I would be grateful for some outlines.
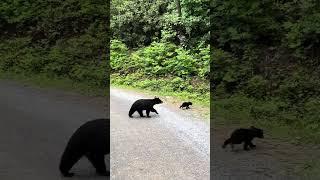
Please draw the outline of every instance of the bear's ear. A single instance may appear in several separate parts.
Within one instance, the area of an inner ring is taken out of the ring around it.
[[[249,127],[252,129],[257,129],[253,126]]]

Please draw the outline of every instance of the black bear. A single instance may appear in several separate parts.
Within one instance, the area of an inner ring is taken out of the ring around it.
[[[158,112],[152,107],[156,104],[160,104],[163,103],[159,98],[155,97],[154,99],[140,99],[134,102],[131,107],[129,111],[129,117],[132,117],[132,115],[135,111],[139,111],[138,112],[141,117],[145,117],[143,115],[143,110],[146,110],[147,117],[151,117],[149,115],[150,112],[154,112],[158,114]]]
[[[244,150],[249,150],[248,146],[251,148],[255,148],[256,146],[251,141],[256,137],[260,138],[264,138],[263,131],[262,129],[254,128],[256,127],[252,126],[248,129],[244,129],[244,128],[237,129],[232,133],[230,138],[225,141],[222,147],[223,148],[224,148],[229,144],[231,144],[232,151],[233,149],[233,145],[236,144],[242,144],[240,143],[244,142]]]
[[[181,106],[179,107],[181,108],[186,107],[186,109],[187,109],[191,108],[188,106],[192,105],[192,102],[183,102]]]
[[[87,122],[79,127],[73,134],[70,139],[61,158],[59,169],[63,176],[67,177],[71,177],[75,174],[68,172],[73,166],[81,157],[86,156],[95,168],[98,174],[104,176],[109,176],[109,172],[106,169],[105,159],[105,155],[110,153],[110,142],[109,138],[110,130],[110,119],[96,119]]]

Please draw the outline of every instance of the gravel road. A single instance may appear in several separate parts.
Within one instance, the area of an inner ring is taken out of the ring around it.
[[[1,116],[0,121],[0,180],[49,180],[66,179],[61,177],[58,168],[59,160],[67,142],[71,135],[80,125],[89,120],[96,118],[103,118],[107,117],[106,110],[106,99],[102,98],[86,97],[79,95],[56,90],[51,90],[32,87],[8,81],[0,80],[0,112]],[[103,177],[96,176],[94,167],[83,157],[73,169],[76,175],[73,179],[89,180],[98,179],[107,179]]]
[[[209,126],[203,121],[194,118],[189,114],[177,107],[174,108],[167,106],[165,102],[163,104],[153,106],[160,114],[151,113],[151,118],[140,118],[137,113],[133,114],[134,118],[128,118],[128,112],[133,102],[138,99],[143,98],[154,98],[114,88],[111,88],[110,93],[111,138],[111,178],[125,180],[161,180],[159,179],[168,180],[172,179],[187,180],[192,179],[209,180],[210,162],[210,151]]]

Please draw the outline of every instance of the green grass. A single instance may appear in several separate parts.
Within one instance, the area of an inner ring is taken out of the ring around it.
[[[305,179],[320,179],[320,162],[319,157],[320,156],[316,157],[315,158],[308,161],[304,164],[299,173],[300,173],[302,178]]]
[[[70,79],[63,77],[49,77],[48,75],[44,74],[23,74],[21,73],[3,72],[4,71],[0,72],[0,79],[7,80],[12,80],[17,82],[34,86],[42,88],[50,88],[57,89],[74,92],[85,95],[92,96],[106,96],[109,90],[109,88],[98,87],[87,82],[75,82]]]

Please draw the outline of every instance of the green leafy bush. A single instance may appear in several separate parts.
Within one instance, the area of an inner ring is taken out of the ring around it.
[[[204,97],[209,98],[209,64],[210,58],[209,51],[209,47],[200,47],[194,51],[186,50],[171,43],[159,42],[154,42],[149,46],[137,50],[129,53],[127,48],[123,43],[118,40],[113,40],[111,46],[111,66],[113,75],[111,79],[111,83],[121,84],[151,90],[164,90],[170,92],[185,92],[197,94],[199,98]]]
[[[248,80],[248,83],[245,90],[246,94],[248,94],[249,97],[253,97],[259,99],[264,99],[266,97],[267,93],[267,88],[268,82],[261,76],[257,75]]]
[[[0,70],[26,74],[43,74],[60,78],[70,78],[76,81],[85,81],[100,86],[106,86],[108,77],[107,74],[107,56],[108,40],[110,36],[108,31],[109,5],[108,1],[103,1],[99,0],[95,1],[86,0],[79,2],[71,1],[73,0],[50,2],[37,0],[30,2],[28,1],[18,0],[11,3],[4,1],[0,2],[0,32]]]

